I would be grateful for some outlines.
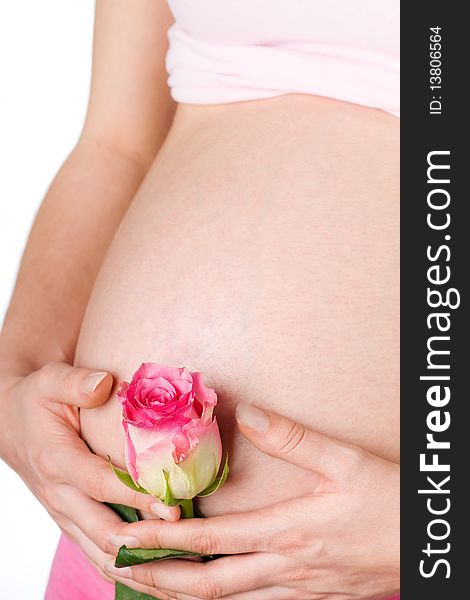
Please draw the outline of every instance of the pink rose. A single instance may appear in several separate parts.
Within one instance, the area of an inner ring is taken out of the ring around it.
[[[175,368],[155,363],[144,363],[135,373],[130,383],[122,382],[117,393],[123,408],[123,425],[126,435],[126,464],[134,483],[164,501],[167,486],[165,472],[172,495],[177,499],[192,499],[215,481],[221,461],[222,448],[219,430],[213,411],[217,403],[217,396],[214,390],[205,386],[201,373],[195,372],[190,373],[187,368]]]

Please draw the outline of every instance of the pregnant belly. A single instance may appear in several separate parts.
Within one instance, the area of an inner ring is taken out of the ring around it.
[[[128,379],[141,362],[154,361],[201,370],[220,396],[217,412],[225,448],[229,449],[232,471],[226,486],[200,506],[208,514],[253,508],[312,489],[317,476],[261,454],[240,436],[234,423],[234,409],[240,400],[288,415],[312,428],[363,447],[382,456],[398,460],[398,121],[384,113],[329,100],[302,96],[288,96],[271,100],[216,107],[180,107],[167,141],[136,198],[113,243],[96,284],[82,328],[76,355],[77,364],[107,369],[118,379]],[[115,397],[101,408],[81,412],[82,435],[96,452],[124,465],[119,405]]]

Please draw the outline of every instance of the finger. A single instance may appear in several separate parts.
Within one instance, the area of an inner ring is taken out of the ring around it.
[[[170,600],[169,596],[164,591],[150,588],[119,576],[114,576],[106,572],[104,566],[107,563],[114,560],[114,557],[104,552],[96,545],[76,526],[70,523],[68,529],[72,532],[69,535],[73,540],[82,550],[86,555],[89,560],[103,578],[112,583],[117,581],[139,592],[154,596],[160,600]]]
[[[84,493],[97,501],[126,505],[152,514],[162,519],[173,521],[177,520],[181,514],[178,506],[172,507],[167,506],[153,496],[132,490],[123,484],[112,471],[107,461],[91,452],[83,441],[77,438],[77,443],[71,448],[57,456],[57,468],[63,475],[63,483],[73,484]],[[75,465],[81,465],[78,470]]]
[[[222,600],[300,600],[299,592],[296,590],[274,586],[238,594],[231,594]],[[309,596],[309,600],[313,600],[311,596]]]
[[[102,551],[110,555],[115,554],[116,549],[110,542],[110,538],[114,532],[122,526],[123,522],[117,514],[110,508],[88,497],[70,486],[56,486],[54,496],[50,501],[50,506],[54,512],[59,515],[59,520],[68,522],[67,531],[73,533],[71,527],[77,528],[95,545]]]
[[[150,520],[136,523],[126,524],[118,531],[114,541],[118,546],[121,538],[130,536],[136,538],[139,542],[139,547],[150,548],[172,548],[191,551],[206,555],[217,554],[237,554],[249,552],[264,551],[269,552],[272,538],[278,533],[273,530],[272,519],[272,512],[267,509],[262,509],[249,513],[232,514],[200,519],[184,519],[174,523]]]
[[[105,580],[113,584],[117,581],[139,592],[154,596],[160,600],[171,600],[167,594],[161,590],[156,590],[122,577],[111,575],[104,570],[104,565],[110,561],[112,562],[114,558],[104,552],[97,546],[77,527],[71,524],[72,535],[68,536],[79,546],[93,566]]]
[[[31,375],[30,380],[34,388],[34,392],[44,398],[61,402],[85,408],[92,408],[100,405],[108,400],[113,383],[112,375],[104,371],[73,367],[65,363],[49,363]]]
[[[77,552],[81,551],[98,572],[100,576],[109,582],[114,583],[112,577],[104,569],[104,564],[110,560],[112,560],[112,556],[104,552],[89,539],[74,523],[63,517],[56,518],[56,521],[60,527],[62,532],[71,542],[77,546]]]
[[[299,600],[298,590],[295,590],[273,586],[264,588],[250,591],[223,596],[222,600]],[[161,590],[166,594],[165,598],[169,598],[169,600],[200,600],[202,598],[182,593],[174,592],[170,590]],[[165,600],[163,597],[161,600]]]
[[[221,598],[233,594],[258,589],[272,583],[276,583],[275,578],[280,568],[281,558],[275,555],[257,553],[226,557],[205,563],[197,563],[176,559],[125,568],[125,576],[144,585],[172,591],[167,593],[186,594],[197,598],[210,599]],[[113,565],[108,563],[105,568],[108,572],[117,574],[124,569],[116,569]]]
[[[123,578],[117,575],[113,576],[115,581],[119,582],[131,589],[156,599],[157,600],[175,600],[175,596],[170,596],[168,591],[163,590],[143,585],[132,580]],[[193,599],[196,600],[201,600],[199,599]]]
[[[316,432],[290,419],[274,413],[268,412],[241,402],[237,407],[236,418],[241,432],[251,443],[264,453],[317,473],[329,479],[341,478],[345,473],[349,473],[352,466],[367,453],[361,449]]]

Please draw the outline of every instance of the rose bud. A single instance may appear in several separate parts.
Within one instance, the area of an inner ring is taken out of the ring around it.
[[[214,483],[221,463],[222,448],[219,430],[213,411],[217,403],[217,396],[214,390],[206,387],[201,373],[191,372],[186,368],[175,368],[155,363],[144,363],[135,373],[130,383],[122,382],[118,390],[123,412],[123,425],[126,435],[126,449],[125,454],[127,467],[134,483],[168,504],[169,496],[179,500],[192,499]]]

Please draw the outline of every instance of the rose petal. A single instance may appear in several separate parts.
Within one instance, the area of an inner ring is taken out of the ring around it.
[[[200,412],[201,421],[205,423],[210,423],[212,419],[213,410],[217,403],[217,394],[213,389],[205,386],[202,374],[198,372],[192,372],[193,384],[193,389],[197,401],[201,404],[202,408]]]
[[[172,367],[158,363],[143,363],[133,376],[133,380],[146,379],[155,379],[160,377],[172,383],[177,389],[179,393],[184,393],[191,390],[192,384],[192,378],[188,369],[184,367],[180,368]]]
[[[174,448],[173,444],[167,440],[163,440],[154,444],[144,451],[139,453],[136,462],[139,475],[139,484],[151,494],[162,499],[164,498],[166,489],[165,479],[163,473],[164,468],[168,473],[174,468],[174,464],[172,456]]]
[[[168,367],[157,363],[143,363],[133,377],[130,383],[124,382],[119,386],[118,395],[122,406],[123,424],[126,435],[126,463],[134,481],[156,496],[161,497],[165,490],[162,468],[168,471],[173,494],[180,498],[191,498],[211,484],[216,475],[221,461],[222,449],[219,430],[216,420],[212,420],[217,398],[215,391],[205,386],[202,374],[198,372],[191,373],[185,368]]]
[[[123,425],[126,437],[125,458],[126,465],[129,472],[135,484],[138,485],[138,474],[136,466],[136,453],[134,445],[130,436],[128,425],[123,419]]]

